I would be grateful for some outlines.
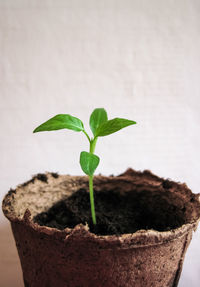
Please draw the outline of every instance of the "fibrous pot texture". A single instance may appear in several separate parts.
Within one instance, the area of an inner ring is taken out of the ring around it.
[[[181,225],[170,230],[160,231],[142,228],[133,233],[105,235],[97,235],[90,231],[87,224],[78,224],[73,228],[66,228],[62,230],[37,224],[34,219],[39,213],[47,211],[53,204],[69,197],[78,190],[88,190],[88,178],[84,176],[57,175],[53,173],[39,174],[27,182],[10,191],[5,197],[3,203],[3,210],[6,217],[10,220],[22,267],[25,286],[30,287],[106,287],[173,287],[177,286],[181,271],[185,253],[192,236],[192,232],[196,229],[200,216],[200,208],[199,195],[193,194],[186,185],[163,179],[154,175],[149,171],[139,172],[129,169],[124,173],[118,176],[94,176],[94,188],[96,192],[114,190],[123,197],[129,193],[133,195],[133,199],[141,198],[143,192],[146,197],[146,203],[143,207],[149,211],[144,214],[154,213],[160,202],[164,213],[166,213],[165,206],[171,206],[181,218]],[[166,219],[161,217],[161,221]]]

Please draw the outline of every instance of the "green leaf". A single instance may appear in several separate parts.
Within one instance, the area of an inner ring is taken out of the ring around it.
[[[84,173],[90,176],[92,176],[94,173],[98,165],[100,160],[98,156],[84,151],[80,153],[80,164],[82,169]]]
[[[108,121],[107,113],[105,109],[101,108],[96,108],[98,109],[95,109],[92,113],[90,117],[90,122],[89,120],[91,130],[92,130],[94,136],[96,136],[96,131],[99,127],[102,124],[107,121]]]
[[[123,128],[137,123],[134,121],[121,118],[115,118],[111,120],[109,120],[101,125],[99,127],[96,132],[96,136],[106,136],[116,132]]]
[[[68,129],[73,130],[78,132],[84,130],[84,128],[83,124],[81,120],[68,114],[59,114],[51,118],[50,119],[39,126],[32,132],[34,133],[44,131],[49,131],[63,129]]]

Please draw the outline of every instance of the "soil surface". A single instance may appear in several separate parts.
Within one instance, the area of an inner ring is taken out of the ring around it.
[[[128,233],[132,233],[142,229],[153,229],[159,231],[167,231],[179,227],[185,223],[185,208],[181,209],[174,205],[170,204],[167,199],[167,190],[164,197],[157,193],[152,198],[152,194],[146,190],[138,193],[136,192],[131,192],[124,195],[121,195],[113,190],[105,192],[101,191],[101,192],[94,191],[96,216],[97,222],[96,226],[92,225],[89,194],[86,190],[81,189],[77,191],[71,196],[64,200],[58,202],[51,207],[47,212],[43,212],[34,217],[34,221],[40,225],[43,226],[53,227],[62,230],[66,228],[66,227],[73,228],[78,224],[88,224],[90,231],[98,235],[118,235]]]

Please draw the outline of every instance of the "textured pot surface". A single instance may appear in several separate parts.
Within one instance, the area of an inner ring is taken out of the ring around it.
[[[47,210],[56,202],[71,195],[77,190],[88,186],[88,178],[84,176],[74,176],[50,174],[38,175],[28,182],[9,192],[3,200],[3,210],[5,215],[11,222],[12,228],[21,262],[25,285],[27,287],[102,287],[128,287],[132,286],[141,287],[173,287],[177,286],[185,253],[192,236],[192,232],[197,226],[200,216],[200,207],[199,196],[192,193],[185,184],[181,184],[159,178],[148,171],[138,172],[129,169],[122,175],[115,177],[96,176],[94,180],[95,190],[107,190],[114,189],[121,194],[129,192],[141,192],[147,189],[151,197],[151,201],[158,196],[163,197],[166,202],[171,203],[184,212],[184,217],[185,224],[178,228],[163,232],[152,230],[140,230],[132,234],[98,236],[90,232],[87,227],[81,224],[72,229],[68,228],[61,230],[38,225],[32,221],[33,217],[39,213]]]

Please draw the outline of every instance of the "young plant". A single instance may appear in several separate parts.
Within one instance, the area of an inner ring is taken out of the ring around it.
[[[33,133],[45,131],[49,131],[63,129],[68,129],[73,130],[77,132],[83,132],[86,136],[89,142],[89,152],[83,151],[80,154],[80,164],[82,169],[85,174],[89,176],[89,186],[90,200],[92,220],[94,225],[96,224],[95,206],[94,202],[93,187],[93,181],[94,173],[96,169],[99,164],[100,158],[94,154],[97,141],[98,137],[103,137],[109,135],[118,131],[121,129],[131,125],[136,124],[136,122],[131,120],[120,118],[116,118],[109,120],[108,119],[106,110],[102,108],[97,108],[91,114],[89,122],[93,137],[90,138],[87,132],[85,131],[84,126],[81,120],[68,114],[59,114],[51,118],[36,128]]]

